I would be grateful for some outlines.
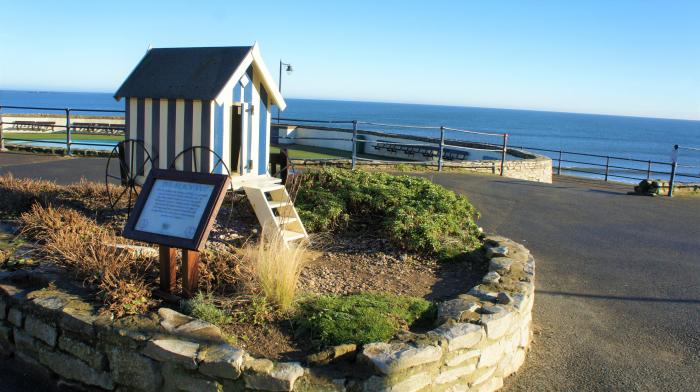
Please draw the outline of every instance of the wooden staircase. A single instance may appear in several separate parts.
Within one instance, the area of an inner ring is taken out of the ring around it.
[[[260,223],[263,228],[273,227],[280,231],[285,244],[309,237],[299,217],[285,186],[280,183],[281,179],[271,178],[262,180],[253,182],[247,182],[243,184],[243,188],[251,204]]]

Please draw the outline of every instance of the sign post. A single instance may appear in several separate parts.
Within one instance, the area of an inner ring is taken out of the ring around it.
[[[226,175],[186,172],[172,170],[152,169],[136,201],[134,208],[123,231],[123,237],[159,245],[160,273],[160,289],[166,293],[171,294],[176,290],[176,267],[177,249],[182,249],[182,275],[183,297],[191,297],[196,293],[198,280],[198,265],[200,257],[200,251],[204,246],[228,187],[230,180]]]

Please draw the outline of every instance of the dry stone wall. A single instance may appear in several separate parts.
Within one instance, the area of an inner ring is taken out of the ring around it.
[[[94,390],[143,391],[351,391],[364,392],[385,391],[402,392],[425,391],[492,391],[501,388],[504,378],[515,372],[524,362],[531,338],[531,312],[534,300],[535,261],[526,248],[505,238],[493,236],[486,239],[490,265],[482,283],[464,294],[438,305],[438,327],[424,334],[404,333],[392,341],[373,343],[358,347],[352,344],[335,347],[309,357],[306,365],[295,362],[278,362],[254,357],[228,344],[218,327],[162,307],[157,313],[114,319],[108,314],[100,314],[79,295],[55,283],[60,275],[50,269],[30,271],[0,272],[0,355],[10,356],[70,386]]]

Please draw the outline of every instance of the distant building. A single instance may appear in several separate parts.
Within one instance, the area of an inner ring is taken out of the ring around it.
[[[267,175],[270,147],[271,108],[274,104],[282,111],[286,105],[263,61],[257,44],[243,47],[157,48],[149,50],[114,95],[117,100],[125,97],[126,121],[126,139],[142,140],[158,168],[167,168],[179,153],[193,146],[208,147],[219,155],[232,174],[234,185],[239,186],[247,180]],[[190,156],[176,161],[178,170],[224,173],[223,165],[213,168],[219,161],[213,154],[204,154],[194,159]],[[143,162],[143,157],[135,156],[136,162]],[[144,176],[151,169],[146,166]],[[137,150],[136,155],[144,154]]]

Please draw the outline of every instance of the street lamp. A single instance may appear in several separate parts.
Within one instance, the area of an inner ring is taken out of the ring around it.
[[[285,70],[286,70],[287,74],[291,74],[293,71],[292,65],[288,63],[284,63],[281,59],[279,65],[279,79],[278,84],[280,95],[282,92],[282,74],[283,66]],[[280,120],[280,112],[279,107],[278,105],[277,112],[277,121],[279,124]]]

